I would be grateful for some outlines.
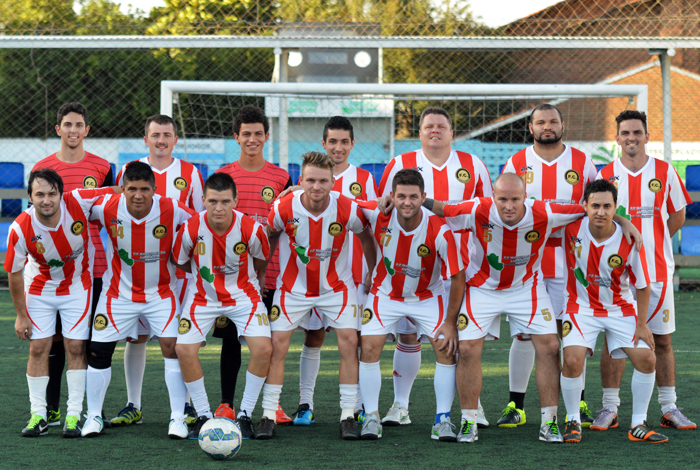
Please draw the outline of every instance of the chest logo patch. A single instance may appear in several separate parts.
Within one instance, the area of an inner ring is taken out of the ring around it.
[[[243,242],[239,242],[234,245],[233,250],[238,256],[243,255],[247,250],[247,244]]]
[[[468,170],[464,168],[459,168],[461,169],[458,169],[455,175],[457,180],[462,183],[466,184],[470,182],[471,178],[471,174]]]
[[[328,229],[328,233],[334,237],[341,235],[343,232],[343,225],[337,222],[334,222],[330,224]]]
[[[617,254],[614,254],[609,257],[607,261],[609,266],[613,269],[616,269],[620,267],[624,264],[624,260],[621,256]]]
[[[94,176],[90,175],[84,177],[82,184],[84,189],[96,189],[97,187],[97,180]]]
[[[419,257],[424,257],[428,256],[432,253],[431,252],[430,248],[426,245],[424,244],[420,244],[417,249],[417,253]]]
[[[275,195],[273,188],[269,186],[266,186],[261,189],[260,195],[262,200],[267,203],[271,203],[274,199]]]
[[[168,230],[166,226],[162,224],[160,224],[153,228],[153,236],[157,239],[161,239],[166,236]]]
[[[539,231],[535,230],[531,230],[525,234],[525,241],[529,243],[533,243],[540,239],[541,235]]]
[[[658,193],[662,188],[662,184],[660,180],[655,178],[651,180],[650,180],[648,184],[648,187],[650,191],[654,193]]]
[[[82,233],[84,229],[84,225],[83,221],[79,220],[75,220],[71,226],[71,231],[74,235],[78,236]]]
[[[177,190],[182,191],[186,190],[188,185],[186,180],[182,177],[177,177],[174,181],[174,185]]]
[[[566,171],[564,177],[567,183],[574,185],[578,184],[580,180],[580,176],[579,175],[575,170],[571,169]]]
[[[358,197],[362,194],[363,190],[363,188],[361,184],[357,182],[353,182],[349,187],[349,191],[353,196]]]

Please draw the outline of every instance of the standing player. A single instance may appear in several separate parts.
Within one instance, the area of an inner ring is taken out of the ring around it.
[[[563,438],[567,443],[580,443],[582,435],[579,399],[583,384],[582,372],[586,355],[594,349],[600,331],[605,331],[611,355],[617,358],[629,357],[635,368],[632,380],[633,407],[631,427],[628,436],[631,441],[667,442],[668,438],[653,431],[646,423],[646,416],[654,385],[655,371],[654,338],[646,323],[646,315],[650,294],[649,280],[645,256],[623,238],[620,227],[612,221],[616,209],[617,191],[611,181],[597,180],[586,187],[584,205],[587,216],[567,226],[561,244],[566,253],[566,312],[562,336],[564,361],[560,383],[568,417]],[[637,294],[636,306],[630,288],[630,283],[635,286]]]
[[[309,152],[303,155],[301,182],[303,189],[276,201],[269,216],[268,231],[273,249],[279,238],[281,268],[270,316],[273,350],[269,373],[263,389],[263,421],[255,438],[272,438],[275,434],[275,413],[281,392],[284,374],[284,361],[293,331],[298,327],[308,328],[309,312],[312,308],[326,316],[326,325],[335,329],[341,358],[339,371],[341,404],[340,432],[343,439],[356,440],[360,436],[353,414],[356,401],[358,369],[357,344],[357,318],[359,311],[348,255],[349,231],[359,235],[369,270],[373,269],[375,262],[374,242],[370,233],[366,230],[366,220],[355,202],[331,190],[334,185],[333,170],[334,162],[328,155],[317,152]]]
[[[135,331],[140,315],[148,321],[152,334],[158,337],[165,362],[165,380],[170,399],[171,413],[168,435],[173,438],[186,438],[188,433],[183,406],[187,393],[175,351],[178,324],[179,304],[175,291],[176,285],[175,268],[170,259],[175,232],[183,222],[196,213],[178,201],[156,195],[155,177],[150,166],[142,162],[130,162],[123,174],[122,196],[105,196],[94,205],[90,218],[99,221],[109,234],[108,269],[104,278],[103,290],[93,322],[92,339],[88,355],[87,386],[88,417],[82,430],[82,437],[92,437],[103,433],[103,420],[100,415],[105,395],[111,379],[111,362],[117,341],[124,339]]]
[[[144,141],[149,150],[149,156],[138,160],[149,165],[155,176],[156,194],[162,197],[168,197],[183,204],[196,212],[203,211],[202,196],[202,176],[193,164],[173,157],[172,153],[178,140],[176,124],[171,117],[164,115],[153,115],[146,120]],[[142,407],[141,403],[142,387],[146,361],[146,346],[150,330],[147,320],[141,318],[138,325],[138,340],[127,340],[124,355],[124,366],[127,390],[127,405],[110,422],[114,425],[121,426],[142,422]],[[187,279],[184,272],[177,271],[177,292],[181,305],[187,288]],[[188,423],[193,423],[195,417],[188,400],[184,405]],[[123,175],[126,165],[120,169],[117,178],[117,185],[123,184]]]
[[[554,105],[542,104],[534,108],[530,116],[529,130],[534,139],[533,145],[518,152],[510,158],[503,169],[503,173],[517,173],[526,184],[526,197],[550,203],[567,204],[582,204],[585,186],[595,179],[597,172],[593,163],[583,152],[562,143],[562,137],[565,127],[560,111]],[[524,399],[535,358],[534,346],[529,338],[515,337],[510,348],[509,363],[510,401],[497,423],[499,427],[511,428],[525,424]],[[564,254],[557,238],[552,238],[550,244],[546,246],[543,254],[542,271],[545,286],[551,300],[560,334],[562,321],[564,290]],[[583,427],[589,427],[593,419],[582,394],[580,407],[581,423]],[[583,380],[585,386],[585,364],[584,366]]]
[[[91,207],[97,198],[113,191],[109,189],[76,191],[63,195],[63,181],[55,171],[48,169],[39,169],[30,174],[28,185],[29,200],[33,205],[19,215],[10,228],[7,245],[8,249],[4,267],[8,275],[10,289],[17,316],[14,329],[21,340],[29,340],[29,358],[27,368],[27,377],[31,407],[31,418],[22,432],[23,437],[36,437],[48,434],[47,411],[47,392],[49,365],[49,354],[58,321],[63,324],[63,339],[68,358],[67,384],[68,388],[67,412],[63,432],[63,437],[78,437],[80,433],[80,418],[85,390],[86,363],[85,342],[89,336],[89,317],[92,282],[89,265],[94,256],[94,248],[89,241],[88,219]]]
[[[273,202],[281,193],[293,183],[287,171],[265,160],[264,155],[264,144],[269,140],[269,122],[262,109],[252,106],[243,106],[234,120],[233,126],[234,136],[241,148],[239,160],[216,171],[231,175],[236,185],[238,200],[235,208],[266,228]],[[223,315],[215,326],[213,337],[222,338],[220,366],[221,384],[221,404],[217,409],[214,415],[240,420],[244,429],[252,429],[252,423],[249,416],[239,412],[237,418],[233,408],[234,394],[241,362],[241,348],[236,324]],[[259,280],[263,301],[269,314],[272,305],[279,269],[278,252],[274,251],[264,277]],[[277,424],[287,425],[293,422],[278,405]]]
[[[617,131],[616,140],[622,152],[621,157],[603,168],[598,177],[614,183],[618,189],[618,213],[628,218],[641,232],[647,246],[646,257],[651,285],[651,294],[647,316],[647,323],[654,336],[658,392],[662,415],[661,426],[681,429],[696,429],[696,424],[683,415],[676,405],[675,378],[675,361],[671,335],[675,330],[675,312],[672,282],[674,267],[671,238],[685,222],[685,207],[691,200],[675,169],[670,164],[646,155],[645,146],[649,140],[646,115],[640,112],[628,110],[617,116]],[[601,370],[603,385],[603,409],[592,425],[591,429],[602,430],[617,426],[617,407],[619,403],[619,389],[624,369],[624,361],[610,359],[605,347],[601,359]]]
[[[391,161],[386,168],[379,187],[379,195],[386,199],[391,191],[393,177],[400,169],[413,168],[420,172],[423,178],[427,197],[446,203],[457,203],[477,197],[488,197],[492,195],[492,187],[489,173],[482,161],[477,157],[468,153],[451,150],[451,142],[454,134],[451,117],[443,108],[431,107],[424,110],[421,116],[419,125],[420,131],[421,149],[398,156]],[[417,330],[415,325],[406,319],[400,321],[397,329],[399,336],[393,362],[394,403],[381,424],[395,426],[401,424],[410,424],[408,409],[410,392],[421,365],[420,343],[417,339]],[[468,248],[469,234],[454,233],[459,247],[465,269],[469,261]],[[479,425],[485,428],[489,424],[483,413],[483,409],[479,406]],[[494,325],[493,337],[498,337],[500,325]]]
[[[62,179],[65,191],[71,191],[75,189],[94,189],[113,185],[114,178],[110,164],[105,160],[84,150],[83,142],[90,129],[87,110],[82,104],[72,102],[63,105],[58,109],[56,131],[61,139],[61,150],[41,160],[33,166],[33,171],[43,168],[54,169]],[[59,408],[61,381],[65,360],[64,343],[61,336],[61,322],[57,322],[57,330],[49,357],[49,383],[47,388],[48,420],[49,426],[60,425],[61,412]],[[106,269],[106,258],[99,232],[99,225],[90,222],[89,229],[90,242],[94,247],[95,254],[90,267],[93,277],[92,308],[91,314],[93,314],[102,288],[102,277]]]
[[[421,336],[429,338],[437,357],[434,381],[437,410],[430,438],[443,441],[457,441],[450,418],[450,409],[454,399],[457,340],[457,316],[464,294],[465,275],[460,255],[453,235],[443,220],[421,206],[425,200],[424,183],[419,171],[403,168],[393,178],[391,195],[395,208],[386,216],[377,209],[363,211],[369,222],[383,261],[378,265],[362,316],[362,359],[359,370],[359,380],[365,402],[366,416],[361,435],[362,439],[379,439],[382,434],[382,426],[379,422],[378,406],[381,378],[379,358],[388,334],[395,334],[398,322],[407,315],[420,329]],[[442,275],[442,266],[452,281],[447,306]]]

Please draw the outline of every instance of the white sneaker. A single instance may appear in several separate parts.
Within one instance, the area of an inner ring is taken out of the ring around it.
[[[440,423],[433,425],[431,435],[431,439],[447,442],[457,442],[457,436],[454,431],[456,427],[451,421],[449,417],[442,416]]]
[[[85,422],[81,431],[81,436],[85,438],[86,437],[96,437],[104,432],[104,424],[102,418],[99,416],[95,416],[91,419],[87,419]]]
[[[462,420],[459,433],[457,437],[458,442],[472,443],[478,440],[478,426],[473,422]]]
[[[477,416],[476,421],[478,428],[487,428],[489,425],[489,423],[485,416],[483,408],[480,403],[479,403],[477,411]]]
[[[542,425],[539,434],[539,440],[550,443],[563,443],[564,441],[562,434],[559,432],[556,417],[554,419],[546,422],[546,424]]]
[[[393,426],[406,425],[411,423],[408,413],[407,409],[401,407],[397,400],[392,406],[387,413],[387,415],[382,419],[381,424],[387,426]]]
[[[169,424],[168,433],[168,437],[175,439],[187,439],[189,430],[184,417],[176,419],[171,419]]]
[[[378,412],[373,412],[366,416],[365,422],[363,424],[361,432],[361,440],[376,440],[382,438],[382,426],[379,422],[378,416]]]

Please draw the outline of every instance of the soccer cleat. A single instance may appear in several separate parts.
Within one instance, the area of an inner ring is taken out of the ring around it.
[[[254,435],[254,439],[266,440],[276,436],[276,430],[277,424],[273,420],[263,417],[259,422],[258,427]]]
[[[48,434],[48,424],[46,420],[40,415],[36,414],[32,414],[30,419],[27,423],[26,427],[21,431],[21,437],[37,437],[44,436]]]
[[[112,424],[110,420],[107,420],[105,415],[104,410],[102,410],[101,415],[102,421],[103,419],[103,424],[105,429],[108,429],[112,427]]]
[[[447,442],[457,442],[457,436],[453,430],[453,429],[457,429],[455,425],[451,423],[451,419],[445,416],[441,416],[441,422],[433,425],[431,435],[431,439],[436,440]]]
[[[48,426],[60,426],[61,413],[60,408],[57,410],[48,410],[47,413],[47,420]]]
[[[301,404],[298,408],[293,421],[293,425],[298,426],[307,426],[315,422],[314,415],[308,404]]]
[[[254,438],[254,431],[252,427],[252,421],[250,417],[248,417],[246,412],[244,412],[235,420],[239,427],[241,431],[242,438],[247,440]]]
[[[81,431],[81,435],[83,438],[96,437],[99,435],[104,433],[104,423],[103,419],[99,416],[95,416],[91,419],[86,420]]]
[[[698,426],[679,411],[683,408],[676,408],[669,411],[662,416],[660,424],[663,427],[680,429],[681,430],[694,430]]]
[[[391,407],[388,411],[386,416],[381,420],[381,425],[392,426],[406,425],[412,423],[408,414],[408,410],[402,407],[397,400]]]
[[[376,440],[382,438],[382,430],[383,428],[379,421],[379,415],[376,411],[366,416],[365,422],[363,424],[361,432],[361,440]]]
[[[342,439],[347,440],[356,440],[360,439],[360,430],[358,426],[353,417],[349,417],[340,422],[340,435]]]
[[[364,422],[366,418],[366,414],[363,405],[363,409],[355,411],[354,415],[355,421],[359,424],[365,423]]]
[[[581,424],[580,422],[582,428],[589,428],[594,420],[590,411],[588,407],[587,402],[582,400],[580,403],[580,412]]]
[[[580,443],[582,438],[582,425],[575,421],[567,421],[565,425],[565,431],[563,436],[564,442],[569,443]]]
[[[81,428],[79,423],[80,417],[72,415],[67,415],[65,421],[62,434],[63,438],[73,438],[81,436]]]
[[[556,417],[554,417],[553,420],[547,421],[546,424],[542,425],[540,429],[539,436],[539,440],[546,442],[553,443],[563,443],[563,437],[559,432]]]
[[[628,435],[630,441],[644,441],[652,443],[663,443],[668,442],[668,437],[659,433],[655,432],[645,421],[644,423],[634,427],[629,430]]]
[[[512,400],[503,411],[502,417],[497,421],[498,427],[507,428],[514,428],[526,424],[526,415],[524,409],[520,409],[516,408],[515,404]]]
[[[477,410],[477,416],[476,421],[478,428],[488,428],[490,423],[489,422],[485,417],[485,414],[482,406],[479,403]]]
[[[214,417],[225,417],[235,421],[235,408],[231,408],[228,403],[221,403],[214,413]]]
[[[194,440],[198,440],[200,431],[203,424],[207,422],[209,418],[205,416],[198,416],[194,424],[191,426],[187,435],[187,439]]]
[[[280,404],[278,402],[278,408],[276,412],[276,424],[282,426],[292,425],[292,420],[284,411]]]
[[[460,431],[457,437],[457,442],[472,443],[478,440],[478,425],[474,422],[470,421],[462,420],[461,424]]]
[[[114,426],[124,426],[134,424],[142,424],[142,414],[141,410],[136,408],[133,403],[128,403],[118,414],[115,418],[111,419],[111,424]]]
[[[172,439],[187,439],[189,435],[188,427],[185,421],[184,417],[176,419],[171,419],[169,425],[168,432],[168,436]]]
[[[185,404],[184,411],[185,417],[185,421],[188,426],[193,424],[196,422],[197,416],[197,415],[194,409],[189,402]],[[230,418],[233,419],[235,418]]]
[[[607,408],[603,408],[602,410],[597,411],[598,415],[591,424],[590,427],[591,430],[600,431],[605,431],[611,428],[618,428],[618,415],[614,412]]]

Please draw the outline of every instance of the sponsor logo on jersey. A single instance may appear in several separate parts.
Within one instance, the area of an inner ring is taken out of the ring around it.
[[[358,182],[352,182],[354,183],[350,184],[349,189],[350,193],[354,196],[357,197],[361,195],[363,191],[363,189],[362,185]]]
[[[458,319],[458,330],[461,331],[465,330],[467,328],[469,320],[467,315],[463,313],[460,313]]]
[[[589,283],[586,279],[586,276],[581,269],[577,267],[574,271],[575,278],[585,287],[589,287]]]
[[[613,269],[616,269],[620,267],[624,264],[624,260],[621,256],[617,254],[614,254],[609,257],[607,261],[609,266]]]
[[[520,168],[520,172],[523,173],[531,170],[534,168],[531,166],[524,166]]]
[[[566,337],[571,331],[573,326],[572,323],[568,320],[567,320],[563,322],[562,327],[562,337]]]
[[[362,324],[365,325],[369,323],[372,319],[374,315],[371,309],[367,308],[365,308],[362,315]]]
[[[575,236],[571,236],[570,239],[573,244],[581,244],[583,240]]]
[[[490,266],[499,271],[503,269],[504,268],[504,264],[500,262],[499,257],[496,253],[491,253],[487,256],[487,260]]]
[[[343,225],[337,222],[334,222],[329,225],[328,233],[334,237],[341,235],[343,232]]]
[[[302,262],[303,264],[307,264],[311,260],[310,259],[306,254],[307,249],[305,247],[295,244],[293,244],[294,249],[297,255]]]
[[[277,305],[273,305],[271,308],[268,316],[270,321],[274,322],[275,321],[280,317],[281,312],[281,308]]]
[[[428,256],[432,253],[431,252],[430,248],[426,245],[424,244],[420,244],[417,249],[417,253],[419,257],[424,257]]]
[[[423,170],[423,168],[421,167],[416,166],[411,168],[412,169],[413,169],[417,171],[422,172]]]
[[[233,248],[234,254],[235,252],[238,256],[242,255],[246,252],[248,247],[247,244],[241,241],[241,242],[236,243]]]
[[[109,321],[106,315],[101,313],[96,315],[93,322],[94,328],[94,329],[98,331],[102,331],[106,329],[109,323]]]
[[[482,228],[487,229],[494,229],[494,224],[488,223],[482,223]]]
[[[168,230],[166,226],[162,224],[160,224],[153,228],[153,236],[157,239],[161,239],[166,236]]]
[[[657,193],[662,190],[662,184],[660,180],[656,178],[649,180],[648,186],[649,190],[654,193]]]
[[[271,186],[266,186],[261,189],[260,194],[262,200],[267,203],[271,203],[274,199],[275,195],[274,190]]]
[[[199,272],[201,277],[205,280],[210,283],[214,283],[215,277],[213,273],[212,275],[210,268],[206,266],[204,266],[200,268]]]
[[[71,226],[71,231],[74,235],[78,236],[79,235],[83,232],[84,228],[84,222],[80,220],[75,220]]]
[[[188,333],[191,329],[192,324],[190,320],[185,318],[183,318],[179,321],[178,328],[178,334],[184,335],[184,334]]]
[[[574,185],[578,184],[580,180],[580,176],[579,175],[575,170],[571,169],[566,171],[564,177],[567,183]]]
[[[459,168],[456,172],[455,175],[457,180],[462,183],[466,184],[470,182],[471,178],[471,174],[470,173],[467,169],[463,168]]]
[[[118,256],[129,266],[133,266],[134,262],[134,260],[130,258],[129,254],[124,248],[118,250]]]
[[[53,259],[52,259],[48,261],[47,264],[50,267],[63,267],[65,263],[59,260]]]
[[[97,179],[93,176],[89,175],[84,177],[82,184],[84,189],[96,189],[97,187]]]
[[[529,243],[533,243],[540,239],[541,235],[539,231],[535,230],[530,230],[532,231],[528,231],[525,235],[525,241]]]
[[[287,220],[287,224],[298,224],[299,222],[299,218],[290,218]]]
[[[188,185],[186,180],[182,177],[179,177],[175,178],[174,183],[175,188],[181,191],[182,191],[186,190]]]
[[[386,226],[382,226],[381,229],[382,232],[389,233],[389,234],[393,232],[391,230],[390,228]]]
[[[229,318],[225,316],[221,316],[216,318],[216,327],[222,329],[228,326],[230,322]]]

